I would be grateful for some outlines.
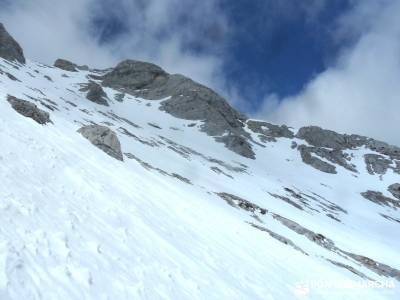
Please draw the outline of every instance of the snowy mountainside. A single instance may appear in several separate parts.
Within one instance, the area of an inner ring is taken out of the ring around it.
[[[296,129],[248,119],[236,112],[213,92],[179,75],[170,75],[160,68],[139,62],[128,61],[110,70],[94,70],[61,60],[53,67],[30,61],[13,61],[0,58],[0,129],[1,223],[0,230],[0,299],[288,299],[305,297],[309,299],[338,299],[338,293],[346,293],[347,299],[359,299],[360,292],[368,299],[396,299],[400,291],[400,242],[398,238],[400,198],[400,154],[397,147],[356,135],[344,135],[314,127]],[[367,289],[355,291],[311,289],[303,296],[296,287],[302,280],[391,280],[393,287],[385,289]],[[106,126],[117,139],[122,156],[121,160],[109,155],[78,132],[87,125]],[[33,108],[22,101],[27,101],[50,118],[48,123],[39,125],[32,113]]]

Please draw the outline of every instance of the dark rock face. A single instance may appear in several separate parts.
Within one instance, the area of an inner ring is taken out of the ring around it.
[[[22,48],[20,46],[6,30],[2,23],[0,23],[0,57],[10,61],[16,61],[22,64],[25,64],[25,59]]]
[[[351,159],[342,151],[345,150],[363,147],[382,154],[383,155],[373,154],[366,154],[364,158],[369,174],[385,174],[387,169],[391,169],[395,172],[400,174],[400,163],[395,160],[400,160],[400,148],[386,143],[362,136],[354,135],[340,134],[330,130],[326,130],[316,126],[301,127],[296,135],[296,138],[303,139],[312,146],[313,146],[319,149],[314,152],[318,155],[327,159],[334,163],[342,166],[351,171],[356,172],[355,166],[346,162]],[[395,163],[396,167],[391,166]],[[333,150],[324,149],[329,148]],[[386,155],[387,157],[381,156]]]
[[[308,255],[306,252],[299,247],[291,240],[268,229],[268,228],[258,225],[257,225],[253,223],[248,223],[252,226],[262,231],[266,232],[273,238],[286,245],[288,245],[295,249],[296,250],[306,255]]]
[[[365,154],[364,156],[364,160],[366,164],[368,173],[372,175],[377,174],[378,174],[382,175],[386,173],[392,162],[392,161],[380,155],[376,154]]]
[[[323,147],[337,149],[343,149],[348,148],[345,137],[342,135],[330,130],[326,130],[316,126],[311,126],[307,127],[301,127],[296,135],[296,137],[300,139],[304,139],[308,144],[318,147]]]
[[[103,85],[106,86],[118,89],[123,89],[129,92],[133,92],[138,89],[146,88],[150,86],[153,87],[158,82],[164,81],[167,79],[168,75],[164,70],[154,64],[132,60],[125,60],[117,65],[112,71],[108,73],[104,76]]]
[[[98,84],[94,82],[89,82],[86,86],[81,89],[80,90],[80,91],[87,92],[86,98],[91,101],[98,104],[106,106],[110,106],[109,105],[107,101],[107,96],[102,87]]]
[[[89,125],[81,128],[77,131],[80,133],[94,145],[103,151],[110,156],[119,160],[123,162],[123,157],[120,143],[116,134],[112,130],[107,127],[98,125]]]
[[[337,149],[332,149],[332,150],[324,148],[312,147],[308,147],[309,150],[320,157],[324,158],[328,160],[334,164],[340,165],[348,170],[353,172],[357,172],[355,165],[351,164],[348,162],[350,159],[348,155],[342,151]]]
[[[353,149],[359,147],[364,146],[369,149],[388,156],[392,159],[400,159],[400,147],[390,145],[384,142],[378,141],[371,138],[366,137],[358,135],[354,135],[340,134],[330,130],[323,129],[319,127],[315,126],[301,127],[296,135],[297,138],[303,139],[313,146],[320,147],[324,147],[334,149]]]
[[[240,155],[248,158],[255,159],[255,155],[250,145],[247,140],[247,139],[242,136],[238,136],[233,134],[231,134],[224,136],[215,138],[216,141],[224,143],[227,148]]]
[[[303,162],[315,168],[316,169],[326,173],[335,174],[337,173],[336,168],[335,166],[328,163],[322,160],[317,157],[312,155],[314,151],[312,147],[308,147],[304,145],[297,146],[299,151]]]
[[[167,99],[161,103],[160,109],[178,118],[189,120],[198,120],[203,121],[201,130],[214,137],[218,136],[220,142],[224,143],[227,148],[240,155],[250,158],[254,158],[255,156],[249,141],[250,136],[244,129],[244,122],[246,118],[237,112],[220,96],[212,90],[181,75],[171,75],[167,73],[159,67],[153,64],[129,60],[121,63],[103,78],[103,85],[109,87],[131,94],[135,96],[153,100]],[[230,138],[221,137],[226,133]]]
[[[395,209],[400,208],[400,201],[384,196],[381,192],[373,191],[367,190],[369,191],[363,192],[361,194],[364,198],[381,206],[385,206],[390,207]]]
[[[63,59],[57,59],[54,64],[54,67],[56,67],[66,71],[75,72],[77,72],[78,66],[75,64],[67,60]]]
[[[219,197],[226,201],[231,206],[236,208],[240,208],[252,213],[259,213],[263,215],[267,213],[266,209],[262,208],[255,204],[238,196],[223,192],[219,192],[221,193],[216,193]]]
[[[280,126],[264,122],[252,120],[248,120],[246,123],[249,129],[256,133],[257,133],[261,134],[259,136],[262,142],[274,141],[272,142],[276,141],[276,138],[282,138],[280,137],[290,138],[290,139],[294,137],[294,133],[285,125]]]
[[[388,187],[388,191],[396,198],[399,200],[400,200],[400,184],[398,183],[394,183],[396,184],[393,184]]]
[[[275,214],[273,214],[273,218],[277,220],[282,224],[298,234],[304,236],[311,241],[314,242],[320,246],[325,248],[331,251],[333,251],[337,250],[337,248],[332,240],[319,233],[316,233],[308,229],[293,221],[279,215]]]
[[[344,251],[342,251],[342,252],[355,260],[363,265],[367,268],[376,273],[382,276],[394,278],[399,281],[400,281],[400,270],[393,268],[392,267],[382,263],[376,261],[370,258],[360,255]]]
[[[24,116],[32,119],[38,123],[42,125],[51,122],[49,115],[49,113],[40,109],[34,104],[28,101],[19,99],[15,97],[9,95],[7,99],[7,100],[11,105],[13,109],[19,113]]]

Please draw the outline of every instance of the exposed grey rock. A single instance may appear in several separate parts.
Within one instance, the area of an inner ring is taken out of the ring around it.
[[[260,138],[263,142],[270,141],[276,141],[276,138],[292,138],[294,137],[294,133],[285,125],[280,125],[282,126],[272,124],[265,122],[252,120],[248,120],[246,123],[249,129],[256,133],[260,133]]]
[[[278,220],[279,222],[293,231],[308,238],[311,241],[331,251],[337,251],[338,249],[332,240],[319,233],[316,233],[308,229],[293,221],[279,215],[275,214],[273,214],[274,219]]]
[[[112,157],[117,159],[123,162],[123,158],[121,150],[121,146],[117,136],[112,130],[105,126],[97,125],[88,125],[79,129],[78,132],[80,133],[94,145]]]
[[[279,199],[298,209],[300,210],[304,210],[302,206],[303,205],[301,205],[287,197],[272,193],[269,193],[269,195],[277,199]]]
[[[339,267],[344,268],[348,270],[354,274],[364,279],[366,279],[371,280],[371,279],[361,272],[357,270],[353,267],[346,264],[329,259],[326,260],[328,261],[335,265]]]
[[[191,181],[188,179],[178,174],[174,173],[173,174],[172,172],[171,177],[173,177],[185,183],[192,185]]]
[[[148,163],[142,160],[136,156],[131,153],[123,153],[130,159],[132,159],[136,161],[144,168],[151,171],[152,170],[154,170],[161,174],[165,176],[169,176],[171,175],[167,172],[159,168],[155,167]]]
[[[104,91],[102,87],[98,84],[94,82],[90,81],[87,85],[80,89],[80,91],[85,92],[87,92],[86,98],[91,101],[98,104],[106,106],[110,106],[109,105],[107,101],[107,95]]]
[[[388,187],[388,191],[396,198],[400,200],[400,185],[399,183],[395,183],[393,184]]]
[[[115,95],[114,98],[115,100],[119,102],[123,102],[124,96],[125,98],[125,93],[119,93]]]
[[[228,138],[219,139],[219,141],[224,143],[229,149],[239,154],[251,158],[255,157],[248,140],[250,136],[244,129],[244,122],[246,118],[237,112],[220,96],[212,90],[181,75],[171,75],[167,73],[159,67],[153,64],[130,60],[119,63],[111,72],[105,75],[103,79],[103,85],[140,97],[147,99],[154,100],[167,99],[161,103],[160,109],[178,118],[189,120],[197,120],[204,121],[200,129],[211,136],[221,136],[225,134],[238,136],[238,139]],[[238,142],[242,136],[242,142]],[[243,149],[239,148],[242,144]]]
[[[396,218],[383,214],[380,214],[381,216],[390,221],[392,221],[400,224],[400,219],[396,219]]]
[[[248,158],[255,159],[255,154],[252,149],[251,145],[249,144],[247,139],[242,136],[240,136],[232,134],[230,134],[220,137],[216,137],[215,140],[218,141],[223,142],[227,148],[236,153],[240,155]]]
[[[294,141],[292,141],[291,145],[291,149],[293,149],[297,148],[298,144]]]
[[[149,123],[151,122],[147,123],[148,125],[154,128],[158,129],[162,129],[160,126],[154,123]]]
[[[240,164],[240,166],[235,166],[228,163],[215,158],[209,157],[201,153],[200,153],[193,149],[177,143],[165,137],[161,136],[159,136],[162,140],[163,141],[170,145],[167,147],[179,154],[183,157],[189,160],[190,160],[190,156],[193,155],[200,157],[205,160],[211,163],[216,164],[224,168],[228,171],[240,173],[245,173],[247,168],[247,166],[246,165]]]
[[[351,160],[348,154],[339,149],[330,149],[314,147],[309,147],[310,151],[318,156],[326,159],[335,164],[337,164],[352,172],[357,172],[356,166],[347,162]]]
[[[313,147],[308,147],[304,145],[297,146],[299,151],[303,162],[315,168],[316,169],[326,173],[335,174],[337,173],[336,168],[335,166],[328,163],[312,155],[313,151]]]
[[[346,138],[342,135],[330,130],[326,130],[316,126],[309,126],[300,128],[296,136],[296,137],[300,139],[304,139],[308,143],[313,146],[320,147],[324,147],[336,149],[342,149],[347,148]]]
[[[154,64],[132,60],[125,60],[117,65],[112,71],[108,73],[104,76],[103,85],[106,86],[118,89],[122,89],[128,92],[135,92],[135,90],[140,89],[151,87],[151,88],[166,81],[169,75],[162,69]]]
[[[364,159],[368,173],[372,175],[376,174],[380,174],[382,175],[386,173],[392,162],[391,160],[387,159],[381,155],[375,154],[364,154]]]
[[[135,128],[141,128],[140,126],[125,118],[119,116],[114,113],[110,112],[108,112],[109,116],[111,116],[115,120],[119,120],[124,122]]]
[[[384,142],[379,141],[372,139],[368,139],[367,144],[366,142],[366,147],[381,154],[389,156],[392,159],[400,159],[400,148],[396,146],[390,145]]]
[[[211,170],[218,174],[222,174],[232,179],[233,179],[233,176],[230,175],[226,173],[219,168],[215,166],[209,168],[211,169]]]
[[[185,183],[192,185],[192,182],[188,179],[176,173],[171,173],[171,174],[159,168],[155,167],[148,163],[142,160],[131,153],[123,153],[130,159],[132,159],[136,161],[144,168],[151,171],[152,170],[156,171],[161,174],[165,176],[168,176],[179,180]]]
[[[7,31],[2,23],[0,23],[0,57],[10,61],[16,61],[22,64],[25,64],[25,59],[22,48],[20,46],[14,39]]]
[[[266,209],[259,206],[238,196],[223,192],[219,192],[221,193],[216,193],[218,196],[224,200],[230,205],[236,208],[240,208],[253,213],[259,213],[263,215],[267,213]]]
[[[40,109],[34,104],[28,101],[16,98],[16,97],[8,95],[7,100],[11,105],[13,109],[22,115],[30,118],[42,125],[51,122],[49,115],[49,113]]]
[[[400,208],[400,201],[384,196],[381,192],[373,191],[369,190],[365,192],[360,193],[364,198],[382,206],[387,206],[395,209]]]
[[[78,69],[84,71],[89,71],[89,67],[87,65],[83,65],[81,66],[77,66]]]
[[[134,134],[126,129],[122,127],[119,127],[118,130],[119,131],[123,134],[130,137],[143,144],[152,147],[156,147],[160,146],[155,142],[153,141],[149,141],[139,137]]]
[[[260,230],[266,232],[273,238],[286,245],[288,245],[295,249],[296,250],[306,255],[308,255],[306,252],[299,247],[291,240],[287,238],[272,231],[267,228],[253,223],[249,223],[251,226]]]
[[[21,82],[21,80],[20,80],[13,75],[7,72],[5,73],[10,80]]]
[[[78,66],[75,64],[67,60],[63,59],[57,59],[54,64],[54,67],[56,67],[66,71],[75,72],[77,72]]]
[[[364,146],[369,149],[388,156],[392,159],[400,159],[400,148],[396,146],[390,145],[384,142],[378,141],[364,136],[356,135],[340,134],[336,132],[329,130],[323,129],[319,127],[315,126],[301,127],[295,137],[306,140],[310,145],[318,147],[324,147],[334,149],[353,149],[359,147]]]
[[[376,273],[382,276],[393,278],[394,278],[399,281],[400,281],[400,272],[399,270],[387,265],[376,261],[372,259],[365,256],[360,255],[344,251],[341,251],[345,254],[349,256],[366,267],[367,268]]]

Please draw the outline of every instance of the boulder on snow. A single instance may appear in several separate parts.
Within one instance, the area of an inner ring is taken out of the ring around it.
[[[117,136],[114,131],[109,128],[105,126],[97,125],[88,125],[80,128],[78,131],[80,133],[94,145],[103,151],[110,156],[119,160],[123,162],[123,157],[119,140]]]
[[[87,92],[86,98],[91,101],[98,104],[102,105],[109,106],[108,102],[107,101],[107,96],[103,89],[100,85],[96,83],[91,81],[87,85],[83,87],[80,91]]]
[[[75,64],[67,60],[63,59],[57,59],[54,64],[54,67],[56,67],[66,71],[73,72],[77,72],[78,70],[78,66]]]
[[[25,59],[22,48],[20,46],[14,39],[7,31],[3,25],[4,24],[0,23],[0,57],[10,61],[16,61],[20,63],[25,64]]]
[[[399,183],[395,183],[393,184],[388,187],[388,191],[396,198],[399,200],[400,200],[400,185]]]
[[[51,122],[49,115],[49,113],[40,109],[34,104],[28,101],[16,98],[16,97],[8,95],[7,100],[11,105],[13,109],[22,115],[30,118],[42,125]]]

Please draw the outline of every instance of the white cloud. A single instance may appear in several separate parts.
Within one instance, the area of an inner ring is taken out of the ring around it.
[[[25,56],[30,59],[51,64],[59,57],[68,59],[80,64],[87,64],[93,67],[109,67],[126,58],[138,59],[157,63],[172,73],[182,73],[194,79],[218,89],[222,84],[223,80],[220,73],[221,59],[216,53],[212,53],[200,55],[188,50],[186,43],[196,41],[199,36],[204,43],[222,42],[214,39],[213,33],[227,30],[227,24],[223,14],[218,7],[216,0],[203,1],[189,0],[184,2],[176,0],[121,0],[117,1],[73,0],[64,1],[46,0],[25,1],[21,0],[13,0],[9,8],[5,8],[0,11],[0,18],[12,35],[19,41],[25,52]],[[110,43],[99,43],[99,36],[104,28],[96,28],[97,23],[93,23],[93,18],[113,18],[123,24],[125,31],[120,35],[112,39]]]
[[[398,129],[400,125],[400,1],[359,1],[353,10],[340,20],[337,32],[338,38],[342,39],[346,37],[357,38],[350,48],[344,50],[333,66],[317,76],[306,85],[301,93],[293,97],[279,100],[273,95],[267,96],[264,102],[264,106],[257,116],[278,123],[284,123],[294,126],[301,126],[314,124],[343,132],[363,134],[400,145],[400,135]]]

